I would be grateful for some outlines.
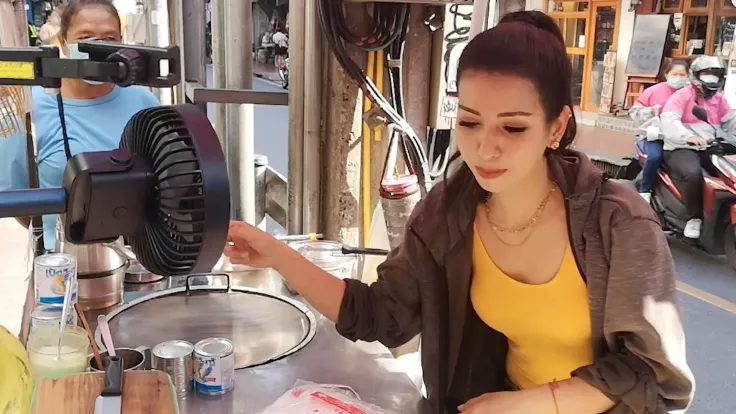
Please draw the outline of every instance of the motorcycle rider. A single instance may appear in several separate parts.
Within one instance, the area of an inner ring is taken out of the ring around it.
[[[662,82],[646,89],[639,97],[629,111],[630,116],[634,121],[636,127],[641,131],[640,136],[642,147],[647,155],[647,159],[642,172],[642,179],[639,189],[639,194],[649,203],[651,199],[651,190],[663,157],[663,145],[659,115],[669,98],[678,90],[689,84],[688,74],[689,66],[687,62],[680,60],[675,60],[668,65],[665,71],[666,82]]]
[[[664,162],[682,196],[683,203],[687,209],[690,218],[684,230],[684,237],[699,239],[702,222],[702,193],[703,169],[714,175],[718,173],[705,150],[716,137],[714,128],[722,128],[726,133],[726,137],[731,136],[736,125],[734,112],[721,92],[725,81],[726,71],[723,62],[716,56],[701,56],[694,61],[690,69],[691,84],[674,93],[665,106],[661,117],[662,131],[664,138]],[[696,104],[707,110],[709,123],[698,120],[691,111]]]

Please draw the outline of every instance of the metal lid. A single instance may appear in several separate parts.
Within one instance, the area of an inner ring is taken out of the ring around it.
[[[181,340],[172,340],[170,341],[166,341],[158,344],[153,348],[152,352],[157,358],[166,359],[177,359],[191,355],[195,347],[189,342]]]
[[[47,266],[66,266],[75,264],[76,258],[72,255],[64,253],[52,253],[37,257],[34,261],[37,264]]]
[[[194,347],[195,353],[204,356],[217,357],[226,356],[232,354],[234,349],[233,344],[230,340],[223,338],[209,338],[199,341]]]
[[[194,276],[190,295],[184,286],[145,295],[114,310],[107,315],[111,331],[118,347],[155,346],[166,341],[181,340],[196,344],[207,338],[231,338],[235,359],[236,369],[268,363],[294,353],[308,344],[316,333],[316,318],[312,311],[303,304],[293,299],[274,295],[259,290],[237,286],[225,292],[222,286],[198,286],[199,279],[207,280],[208,276]],[[95,339],[99,346],[103,346],[100,329],[95,331]],[[204,351],[209,354],[219,350],[207,347]],[[165,313],[166,318],[151,317]],[[214,283],[218,280],[212,279],[207,283]]]
[[[346,255],[342,254],[342,244],[332,241],[305,241],[292,244],[292,247],[311,262],[323,269],[328,270],[354,264],[357,259],[354,255]]]
[[[60,319],[62,314],[63,306],[53,305],[42,305],[32,310],[32,318],[39,320],[51,320]]]

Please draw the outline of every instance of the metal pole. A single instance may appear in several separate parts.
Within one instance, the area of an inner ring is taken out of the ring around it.
[[[304,1],[290,1],[289,6],[289,25],[290,39],[289,50],[290,54],[289,61],[289,135],[288,158],[288,205],[287,228],[289,234],[303,234],[304,188],[304,112],[305,78],[305,27],[306,21]],[[310,106],[318,106],[319,101],[310,102]],[[310,50],[310,54],[317,54],[317,50]]]
[[[254,121],[254,104],[241,104],[239,107],[239,122],[240,130],[238,135],[240,139],[239,148],[240,152],[238,161],[240,176],[240,204],[242,211],[242,219],[252,225],[258,225],[256,218],[256,181],[255,174],[254,133],[253,129]]]
[[[226,86],[226,62],[225,43],[224,39],[225,35],[225,6],[223,1],[219,0],[211,0],[211,7],[212,55],[213,77],[213,83],[212,87],[223,90]],[[214,127],[223,148],[225,150],[226,124],[226,104],[214,103]],[[206,84],[202,86],[210,86]]]
[[[154,46],[165,47],[169,46],[169,26],[167,5],[165,0],[146,0],[146,17],[148,24],[148,28],[147,32],[148,36],[147,43]],[[162,105],[168,105],[172,104],[171,88],[152,88],[152,91]],[[161,73],[164,75],[168,74],[168,62],[162,62]]]
[[[304,114],[303,159],[304,157],[303,192],[305,205],[302,232],[309,233],[319,233],[321,222],[321,193],[320,189],[321,167],[321,108],[322,96],[323,78],[322,63],[321,44],[322,36],[321,29],[318,23],[317,6],[317,0],[305,0],[305,34],[304,38],[305,46],[299,50],[309,50],[311,53],[305,53],[304,74],[304,103],[303,108]]]
[[[254,185],[250,181],[254,182],[252,152],[254,136],[252,117],[248,109],[241,106],[229,105],[226,110],[226,129],[225,144],[229,169],[231,193],[233,200],[233,215],[235,219],[245,219],[245,212],[253,211],[248,205],[244,206],[242,202],[252,199],[252,195],[243,194],[244,191],[251,191]],[[226,66],[226,89],[252,89],[252,52],[253,38],[252,0],[225,2],[225,50],[227,55]],[[250,161],[245,165],[243,158]]]
[[[185,62],[188,57],[185,52],[183,28],[182,15],[182,0],[167,0],[168,17],[169,27],[169,36],[170,44],[179,46],[180,50],[180,58],[182,62]],[[173,102],[179,104],[186,102],[185,91],[185,82],[181,82],[173,88],[174,93]]]
[[[184,72],[184,80],[206,85],[205,46],[205,0],[183,0],[181,12],[183,48],[185,59],[183,60]],[[200,108],[206,113],[206,104],[199,104]]]
[[[267,195],[267,186],[266,182],[268,165],[268,158],[264,155],[255,155],[254,158],[255,180],[255,220],[256,226],[265,231],[266,227]]]

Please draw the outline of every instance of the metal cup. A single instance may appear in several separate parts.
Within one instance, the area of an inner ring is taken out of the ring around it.
[[[150,357],[146,358],[146,354],[150,354],[150,349],[146,347],[139,347],[134,349],[128,348],[115,348],[116,355],[122,358],[124,371],[140,371],[150,369]],[[104,367],[98,367],[93,354],[88,357],[88,370],[91,372],[104,372]],[[103,360],[108,357],[108,351],[101,351],[100,354]]]

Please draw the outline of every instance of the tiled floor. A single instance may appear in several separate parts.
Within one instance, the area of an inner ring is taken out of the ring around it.
[[[20,329],[22,311],[27,288],[26,256],[28,236],[28,232],[13,219],[0,219],[0,323],[13,333],[17,334]]]

